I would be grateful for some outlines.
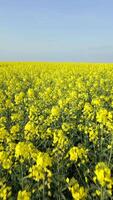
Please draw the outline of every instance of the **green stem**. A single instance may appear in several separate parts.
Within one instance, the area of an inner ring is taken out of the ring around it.
[[[109,165],[111,160],[113,147],[111,147],[109,159],[108,164]]]
[[[110,156],[109,155],[108,166],[110,163],[113,151],[113,136],[112,134],[111,145]]]
[[[22,162],[21,165],[21,171],[22,183],[22,191],[23,189],[23,173]]]
[[[102,150],[103,140],[102,142],[103,136],[102,138],[103,134],[103,128],[101,131],[101,136],[100,141],[101,139],[100,144],[101,154],[102,156]]]
[[[104,200],[103,195],[103,188],[101,186],[101,196],[100,200]]]
[[[44,177],[43,180],[43,200],[45,200],[45,188]]]

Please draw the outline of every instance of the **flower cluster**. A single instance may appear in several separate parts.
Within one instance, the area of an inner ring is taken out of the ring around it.
[[[76,200],[85,200],[87,197],[87,189],[86,189],[82,186],[80,186],[76,179],[73,177],[73,179],[72,177],[70,181],[68,178],[66,180],[68,184],[68,187],[72,194],[73,199]]]
[[[71,162],[72,161],[73,161],[77,162],[79,158],[81,162],[84,163],[85,161],[86,159],[87,161],[87,154],[88,150],[83,147],[78,147],[80,146],[76,147],[75,146],[71,148],[69,152]]]
[[[95,169],[94,173],[95,173],[94,179],[93,177],[95,183],[98,182],[99,182],[100,186],[107,189],[107,193],[108,191],[109,195],[112,195],[112,193],[113,179],[111,177],[111,171],[107,165],[103,162],[99,162],[96,166]],[[98,189],[98,194],[102,194],[101,193]]]

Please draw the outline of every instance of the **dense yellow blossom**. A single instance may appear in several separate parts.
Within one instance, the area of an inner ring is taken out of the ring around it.
[[[30,200],[31,198],[30,197],[31,195],[29,191],[28,193],[25,189],[24,191],[19,191],[18,194],[17,200]]]
[[[88,132],[89,136],[89,140],[95,144],[97,143],[98,139],[98,131],[97,130],[93,130],[93,128],[89,128]]]
[[[110,196],[112,196],[112,190],[113,182],[113,178],[111,176],[111,171],[109,167],[108,167],[106,163],[102,162],[100,162],[96,165],[95,170],[95,177],[93,179],[96,184],[96,181],[100,183],[99,184],[102,186],[100,187],[106,188],[107,191]],[[99,195],[101,195],[101,191],[100,190],[96,190],[96,194]]]
[[[58,130],[54,132],[53,135],[53,143],[54,149],[53,150],[53,154],[58,155],[63,154],[67,148],[69,142],[67,137],[62,130]]]
[[[7,130],[3,127],[1,128],[0,129],[0,142],[7,141],[9,140],[9,134]]]
[[[68,187],[72,194],[73,199],[76,200],[83,200],[87,199],[87,191],[84,187],[79,185],[79,184],[75,178],[73,178],[69,181],[68,179],[68,182],[69,186]]]
[[[9,155],[10,154],[5,151],[0,151],[0,163],[4,169],[10,169],[12,165],[12,157]]]
[[[76,161],[77,162],[79,158],[83,164],[84,162],[87,158],[87,156],[88,150],[83,147],[78,146],[78,147],[75,146],[73,147],[69,150],[70,160],[72,161]]]
[[[31,177],[35,180],[37,181],[46,179],[47,178],[50,183],[51,181],[52,172],[47,168],[52,166],[52,161],[49,155],[46,153],[39,152],[37,156],[36,164],[32,166],[29,170],[30,174],[29,177]]]
[[[10,132],[14,135],[19,132],[20,128],[19,129],[19,124],[12,126]]]
[[[113,64],[69,63],[24,63],[0,63],[0,200],[25,200],[43,199],[45,200],[58,199],[93,200],[105,200],[112,199],[113,193],[113,104]]]
[[[59,116],[59,114],[60,110],[58,106],[53,106],[55,107],[52,107],[51,111],[51,115],[55,117]]]
[[[34,97],[34,90],[31,88],[29,88],[27,93],[29,98],[30,96],[31,98]]]
[[[18,104],[22,102],[24,97],[24,93],[23,92],[19,92],[21,93],[15,95],[15,103]]]
[[[111,171],[107,165],[103,162],[99,162],[96,166],[95,171],[95,175],[96,175],[95,179],[99,182],[102,187],[103,187],[108,184],[111,184],[111,187],[113,183],[112,180],[111,175]]]

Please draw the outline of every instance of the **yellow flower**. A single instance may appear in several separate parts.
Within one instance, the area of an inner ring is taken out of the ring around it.
[[[7,141],[9,141],[10,137],[9,139],[9,134],[7,130],[3,127],[1,128],[0,129],[0,142]]]
[[[1,151],[0,154],[0,163],[3,167],[5,169],[10,169],[12,165],[12,156],[11,158],[10,154],[5,151]]]
[[[1,182],[3,181],[0,181],[0,199],[2,200],[6,200],[10,198],[11,196],[12,191],[11,193],[11,187],[6,185],[7,184],[3,182],[5,181]]]
[[[63,123],[62,126],[62,130],[66,132],[70,129],[70,125],[67,123]]]
[[[89,113],[92,112],[92,108],[91,104],[87,102],[88,103],[85,103],[84,107],[84,111],[85,113]]]
[[[85,200],[87,197],[87,189],[86,189],[82,186],[80,186],[76,179],[72,178],[69,183],[68,185],[70,185],[68,187],[71,193],[74,200]]]
[[[36,131],[35,130],[35,128],[33,122],[31,122],[29,121],[25,126],[25,131],[32,132]]]
[[[112,181],[111,175],[111,171],[107,165],[107,164],[103,162],[99,162],[96,166],[95,169],[94,173],[95,171],[95,177],[93,179],[95,180],[95,184],[97,180],[102,187],[106,187],[108,192],[109,192],[109,195],[111,190],[112,192],[113,179]]]
[[[99,197],[101,195],[101,191],[100,190],[96,190],[96,193]]]
[[[61,129],[58,130],[53,133],[53,144],[54,148],[53,151],[53,155],[55,153],[56,156],[61,155],[64,153],[68,146],[69,142],[67,135],[66,137],[65,135]]]
[[[58,102],[58,105],[61,107],[59,108],[63,108],[64,104],[63,100],[61,98]]]
[[[15,124],[17,125],[12,126],[10,130],[11,133],[14,134],[18,133],[20,128],[19,125],[20,124]]]
[[[83,147],[79,146],[75,146],[73,147],[69,150],[70,160],[72,161],[76,161],[77,162],[79,158],[82,162],[83,164],[84,162],[87,158],[87,154],[88,150]]]
[[[16,145],[15,150],[15,156],[18,160],[20,157],[22,162],[23,161],[26,159],[28,160],[32,158],[34,158],[32,159],[36,158],[37,150],[35,150],[35,148],[32,143],[28,142],[30,143],[22,142],[20,142]]]
[[[52,174],[50,170],[47,168],[52,166],[52,162],[50,156],[46,153],[39,152],[37,156],[36,165],[33,165],[29,170],[30,174],[29,175],[30,178],[32,178],[37,181],[47,179],[47,181],[51,182],[51,178]]]
[[[58,106],[53,106],[55,107],[52,107],[51,112],[51,114],[54,118],[55,117],[59,116],[60,110]]]
[[[15,102],[17,105],[21,103],[22,103],[22,102],[24,98],[24,94],[25,96],[24,92],[20,92],[20,93],[15,95]]]
[[[17,200],[30,200],[31,198],[31,193],[26,191],[27,190],[22,190],[24,191],[19,191],[18,193]]]
[[[38,132],[38,126],[36,127],[35,125],[32,121],[28,121],[24,128],[24,136],[26,140],[32,140],[34,138],[38,137],[39,133]]]
[[[102,105],[101,104],[101,103],[100,99],[92,99],[92,104],[98,106]]]
[[[98,140],[98,131],[97,130],[93,130],[93,128],[89,128],[88,132],[89,136],[89,141],[94,142],[92,143],[96,144]]]
[[[48,166],[52,166],[52,162],[51,157],[47,154],[49,153],[45,153],[39,152],[37,156],[37,162],[36,160],[37,166],[43,166],[41,167],[46,168]]]
[[[107,110],[103,108],[104,109],[100,109],[97,113],[97,117],[96,115],[97,122],[102,123],[104,126],[106,124],[107,120],[108,111]]]
[[[33,98],[34,96],[34,90],[31,88],[29,88],[27,93],[28,95],[28,97]]]

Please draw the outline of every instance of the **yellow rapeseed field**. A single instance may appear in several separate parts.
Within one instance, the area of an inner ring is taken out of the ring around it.
[[[0,200],[79,200],[113,200],[112,188],[113,190],[113,64],[95,64],[85,63],[87,64],[73,63],[0,63]]]

